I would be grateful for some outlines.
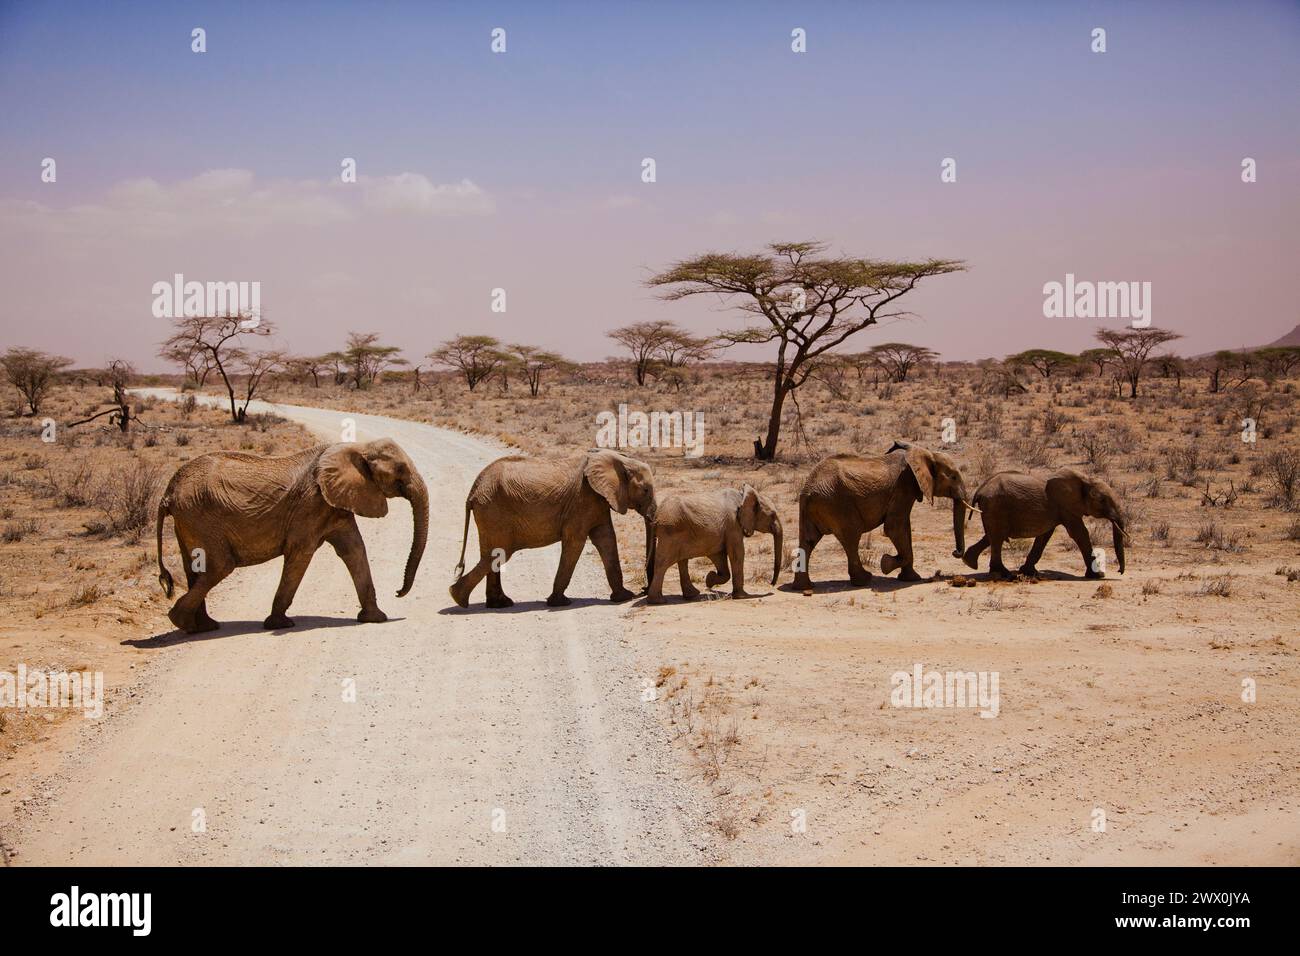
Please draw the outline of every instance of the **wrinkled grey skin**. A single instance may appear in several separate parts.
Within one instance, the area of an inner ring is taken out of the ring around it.
[[[487,577],[487,607],[506,608],[514,603],[502,590],[500,567],[517,551],[562,543],[561,556],[548,606],[569,605],[565,592],[586,542],[590,540],[602,559],[614,602],[635,597],[624,585],[611,511],[624,515],[630,506],[645,518],[648,554],[653,535],[655,496],[651,469],[642,462],[609,450],[595,450],[573,459],[557,460],[510,456],[491,463],[476,477],[466,501],[465,527],[457,578],[448,591],[459,606],[467,608],[470,594],[481,580]],[[466,573],[464,555],[471,512],[478,532],[480,560]]]
[[[647,604],[663,604],[663,582],[668,569],[677,564],[683,597],[690,599],[700,594],[690,581],[688,566],[689,558],[710,557],[716,568],[705,577],[709,588],[733,580],[733,598],[750,597],[744,588],[744,539],[759,531],[773,534],[774,559],[772,585],[776,583],[781,567],[783,544],[782,524],[771,501],[747,484],[741,488],[667,497],[658,504]]]
[[[189,588],[168,613],[174,625],[189,633],[209,631],[220,626],[207,614],[206,594],[237,567],[253,565],[284,555],[283,572],[264,628],[287,628],[295,623],[285,615],[315,551],[327,541],[348,567],[361,605],[358,621],[374,624],[388,619],[378,606],[366,552],[355,516],[382,517],[388,512],[387,498],[405,497],[411,504],[415,529],[399,597],[410,591],[426,543],[428,527],[428,497],[423,479],[403,450],[388,438],[372,442],[320,445],[286,457],[265,457],[233,452],[204,454],[178,468],[160,501],[157,522],[159,581],[168,597],[173,596],[174,582],[163,561],[163,526],[166,516],[172,516]]]
[[[1125,571],[1125,522],[1122,509],[1114,492],[1105,481],[1087,476],[1072,468],[1063,468],[1045,478],[1015,471],[1000,472],[987,479],[976,492],[973,503],[980,509],[985,535],[962,556],[968,566],[977,570],[979,556],[986,547],[991,548],[990,573],[1008,578],[1012,575],[1003,564],[1001,553],[1004,542],[1012,538],[1035,538],[1034,543],[1019,572],[1029,577],[1037,573],[1036,565],[1057,526],[1063,525],[1081,551],[1088,579],[1102,578],[1105,574],[1093,568],[1093,547],[1084,517],[1103,518],[1112,523],[1112,540],[1120,574]]]

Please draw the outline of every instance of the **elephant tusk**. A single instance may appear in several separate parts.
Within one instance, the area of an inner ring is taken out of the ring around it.
[[[982,515],[982,511],[978,508],[972,504],[968,502],[963,502],[964,506],[969,509],[969,511],[973,513]]]

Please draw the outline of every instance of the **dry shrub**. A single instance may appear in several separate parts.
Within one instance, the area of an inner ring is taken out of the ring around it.
[[[155,510],[162,480],[162,470],[156,465],[142,464],[119,467],[107,477],[97,496],[97,503],[107,520],[107,531],[124,535],[132,540],[137,539],[156,517]]]

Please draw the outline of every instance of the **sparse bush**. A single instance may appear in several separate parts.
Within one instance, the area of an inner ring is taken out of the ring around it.
[[[1272,487],[1271,504],[1289,511],[1294,509],[1298,506],[1297,496],[1300,492],[1300,451],[1293,449],[1281,449],[1269,453],[1263,460],[1263,474]]]
[[[0,534],[0,538],[6,543],[16,543],[39,532],[41,527],[39,522],[33,519],[24,519],[7,524]]]
[[[155,500],[159,492],[162,479],[161,469],[152,465],[140,464],[119,468],[107,480],[99,492],[97,503],[108,520],[108,530],[113,533],[123,534],[134,541],[150,524],[154,517]]]

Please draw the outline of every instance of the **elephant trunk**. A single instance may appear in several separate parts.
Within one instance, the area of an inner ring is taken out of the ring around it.
[[[771,523],[771,532],[773,539],[774,560],[771,584],[776,586],[782,564],[783,552],[783,529],[779,518],[774,517]]]
[[[653,516],[645,516],[644,521],[646,542],[645,553],[645,574],[647,591],[653,579],[655,558],[655,538],[656,530]]]
[[[1124,539],[1126,536],[1122,523],[1116,520],[1112,520],[1113,541],[1113,545],[1117,560],[1119,573],[1123,574],[1125,570],[1125,560]]]
[[[411,588],[427,541],[428,531],[428,492],[422,477],[412,469],[410,480],[404,486],[403,495],[411,505],[414,525],[412,546],[406,564],[402,588],[397,593],[398,597],[405,596]]]
[[[964,538],[964,531],[967,503],[963,500],[964,496],[953,497],[952,511],[953,533],[955,544],[954,557],[962,557],[965,551]]]

